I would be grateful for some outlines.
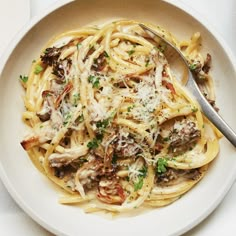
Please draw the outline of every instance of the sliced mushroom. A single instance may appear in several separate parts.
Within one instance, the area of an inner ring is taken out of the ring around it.
[[[107,179],[101,179],[98,186],[98,191],[97,198],[101,201],[110,204],[121,204],[125,201],[126,195],[125,197],[125,193],[121,185],[119,184],[118,179],[114,178],[109,180]]]
[[[186,119],[185,119],[180,122],[181,121],[176,121],[175,126],[174,124],[174,129],[171,133],[170,138],[170,149],[173,153],[177,153],[182,152],[186,150],[191,146],[189,145],[193,143],[196,141],[201,137],[201,133],[199,129],[197,128],[195,123]]]
[[[94,184],[98,182],[98,176],[102,176],[104,173],[104,166],[101,160],[102,159],[95,159],[91,161],[86,163],[79,169],[78,170],[75,176],[75,190],[77,190],[83,198],[84,196],[85,198],[85,188],[90,189],[93,185]]]
[[[61,49],[60,48],[52,47],[51,48],[47,48],[44,52],[44,55],[40,55],[42,56],[40,57],[42,62],[47,65],[52,66],[55,64],[60,56],[61,52]]]
[[[112,159],[114,151],[113,145],[109,145],[106,151],[104,158],[104,167],[106,172],[112,172],[114,169],[112,163]]]
[[[64,98],[73,88],[73,85],[70,81],[69,84],[68,82],[61,93],[60,93],[55,102],[55,108],[57,109],[59,106],[61,102]]]
[[[127,133],[123,133],[121,131],[115,141],[115,147],[116,151],[120,156],[127,157],[135,156],[139,151],[140,153],[140,145],[137,144],[133,138],[128,136]]]
[[[39,137],[37,136],[31,136],[33,137],[29,137],[25,139],[21,142],[22,147],[26,150],[28,150],[35,146],[36,146],[40,143],[39,141]]]
[[[106,59],[107,54],[105,52],[101,54],[100,55],[96,60],[95,58],[94,62],[92,66],[92,69],[98,72],[103,70],[105,68],[106,64],[107,64]]]
[[[25,138],[21,143],[22,147],[26,150],[28,150],[32,148],[41,144],[43,144],[51,140],[55,136],[56,130],[51,127],[49,123],[50,122],[45,122],[43,126],[44,127],[38,127],[33,134],[26,136]]]
[[[181,170],[178,169],[168,168],[166,172],[159,174],[158,175],[157,182],[160,183],[169,183],[172,181],[174,181],[181,178],[181,179],[196,180],[200,178],[201,176],[201,171],[200,173],[199,169]]]
[[[59,83],[63,83],[66,75],[69,73],[70,68],[72,64],[72,63],[71,59],[67,59],[69,58],[66,59],[57,61],[53,64],[53,70],[52,74],[56,75],[58,79],[57,82]]]
[[[203,72],[205,72],[207,75],[211,67],[211,63],[212,59],[211,55],[208,53],[206,59],[202,68]]]
[[[52,111],[52,107],[53,103],[54,92],[50,90],[44,90],[42,93],[43,100],[44,100],[42,109],[38,112],[36,113],[39,118],[42,122],[49,120],[51,116]]]
[[[65,166],[69,164],[80,157],[85,155],[87,154],[89,150],[88,151],[87,145],[81,145],[81,146],[71,149],[65,149],[65,152],[63,153],[54,153],[49,156],[49,158],[50,166],[53,167],[59,168],[63,166]]]
[[[51,115],[52,110],[49,105],[47,100],[46,99],[43,103],[43,105],[42,109],[38,112],[37,111],[37,115],[42,122],[49,120]]]

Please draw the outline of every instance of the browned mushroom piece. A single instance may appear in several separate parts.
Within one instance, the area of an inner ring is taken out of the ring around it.
[[[44,52],[44,54],[40,56],[42,62],[47,65],[52,66],[56,63],[61,53],[61,49],[59,48],[53,47],[49,47],[51,48],[47,48]]]
[[[81,195],[83,198],[85,195],[85,191],[88,189],[92,188],[94,184],[96,184],[98,181],[98,177],[103,175],[104,173],[104,165],[101,159],[95,159],[86,163],[80,168],[78,170],[76,173],[75,178],[75,188]]]
[[[98,186],[98,190],[97,197],[100,201],[110,204],[122,204],[125,200],[126,197],[123,189],[116,178],[112,178],[114,179],[101,179]]]
[[[181,178],[191,180],[196,180],[200,178],[201,176],[201,171],[200,173],[199,169],[183,170],[174,169],[172,168],[168,168],[166,172],[159,174],[158,175],[157,182],[161,184],[162,183],[169,183],[178,179],[179,178]]]
[[[189,120],[185,119],[184,118],[181,122],[177,121],[175,126],[179,128],[174,128],[170,136],[170,151],[172,151],[174,153],[180,153],[186,150],[191,147],[190,145],[197,141],[201,136],[201,133],[199,129],[197,128],[195,123]]]
[[[208,53],[206,57],[206,59],[202,68],[202,71],[206,73],[207,75],[211,67],[212,58],[210,54]]]
[[[60,167],[68,165],[72,162],[80,157],[85,155],[88,153],[88,149],[86,145],[81,145],[81,146],[74,148],[69,149],[65,149],[65,152],[63,153],[54,153],[50,155],[48,159],[49,159],[50,165],[52,167],[60,168]]]
[[[39,141],[39,137],[37,136],[31,136],[31,137],[24,139],[21,143],[22,147],[26,150],[28,150],[35,146],[36,146],[40,143]]]

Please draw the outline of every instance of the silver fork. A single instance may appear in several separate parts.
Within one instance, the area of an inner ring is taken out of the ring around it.
[[[185,58],[180,50],[171,43],[159,33],[146,26],[142,24],[138,25],[146,32],[150,35],[152,34],[153,35],[164,41],[167,47],[166,49],[170,52],[171,50],[172,58],[175,58],[175,62],[177,61],[183,65],[187,71],[188,75],[188,79],[185,85],[193,95],[196,99],[200,105],[203,113],[221,132],[232,144],[235,148],[236,146],[236,134],[224,120],[214,109],[210,104],[205,97],[201,92],[195,80],[195,74],[190,70],[189,65],[189,64]]]

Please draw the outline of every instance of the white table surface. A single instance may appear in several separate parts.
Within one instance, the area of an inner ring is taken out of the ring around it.
[[[233,52],[236,58],[236,0],[179,0],[190,6],[200,13],[221,35],[225,40]],[[7,236],[20,235],[46,236],[52,235],[36,223],[21,210],[7,192],[1,181],[0,182],[0,236]],[[30,16],[33,17],[49,5],[58,0],[0,0],[0,23],[0,33],[4,32],[6,35],[5,39],[1,39],[0,44],[0,54],[6,43],[20,27],[20,21],[22,25],[28,20]],[[236,235],[236,184],[234,184],[222,203],[218,207],[210,216],[197,226],[184,235],[186,236],[195,235],[199,236],[220,235],[230,236]],[[15,24],[15,28],[8,32],[6,32],[3,28],[5,24],[11,26]],[[15,2],[13,9],[9,2]],[[30,7],[27,5],[27,1],[31,2]],[[24,6],[24,12],[19,10]],[[158,230],[154,233],[158,234]],[[16,17],[21,20],[16,20]],[[22,6],[16,6],[17,4]]]

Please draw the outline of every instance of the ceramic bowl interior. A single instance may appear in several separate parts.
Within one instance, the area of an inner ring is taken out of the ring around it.
[[[41,49],[51,37],[65,31],[89,24],[97,24],[109,20],[123,18],[155,23],[169,30],[179,39],[189,39],[193,33],[199,31],[202,36],[203,53],[209,52],[213,59],[212,73],[215,83],[217,99],[217,104],[223,117],[236,130],[235,116],[236,86],[236,75],[233,63],[223,43],[213,34],[211,29],[205,26],[195,18],[176,6],[165,1],[147,0],[121,0],[117,1],[103,0],[82,0],[69,3],[51,12],[50,10],[24,30],[15,41],[14,50],[6,56],[6,63],[1,73],[0,86],[0,105],[1,109],[0,124],[1,133],[0,138],[1,153],[0,164],[0,170],[2,179],[12,196],[27,213],[40,224],[55,234],[72,235],[92,235],[92,233],[98,233],[118,235],[132,233],[136,233],[136,236],[154,232],[160,235],[170,235],[183,233],[198,223],[213,210],[226,194],[234,179],[236,171],[236,159],[235,150],[229,142],[223,138],[221,142],[221,151],[203,180],[194,188],[175,203],[163,208],[156,209],[132,216],[122,216],[112,220],[96,214],[85,214],[79,207],[60,205],[57,201],[59,193],[57,188],[45,177],[37,171],[19,144],[25,133],[25,127],[21,120],[21,114],[24,109],[22,97],[23,91],[18,80],[20,74],[27,74],[32,61],[38,57]]]

